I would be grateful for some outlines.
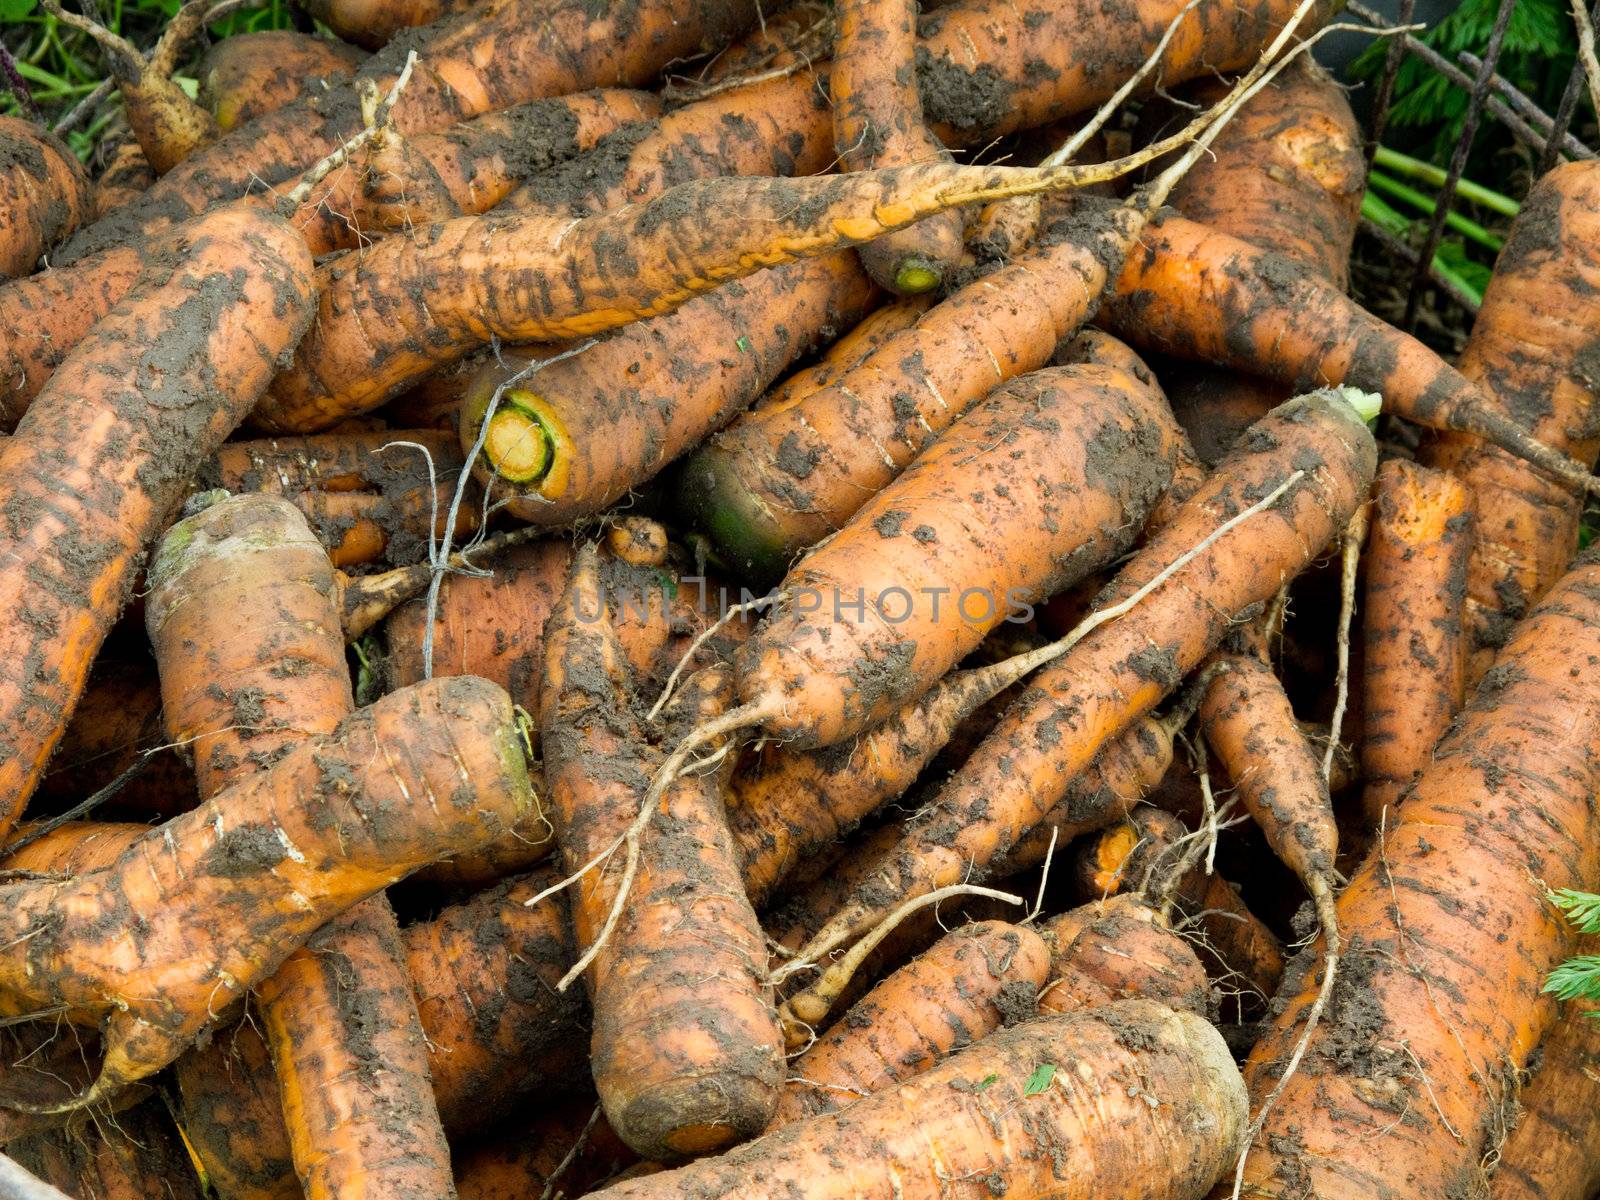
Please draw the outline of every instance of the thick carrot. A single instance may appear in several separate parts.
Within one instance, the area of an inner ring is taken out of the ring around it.
[[[405,30],[428,25],[445,17],[468,12],[476,7],[481,12],[487,7],[478,0],[307,0],[304,10],[341,37],[369,49],[377,49]]]
[[[1564,1004],[1560,1019],[1540,1048],[1539,1066],[1518,1097],[1523,1116],[1500,1149],[1489,1189],[1493,1200],[1588,1200],[1600,1186],[1600,1141],[1595,1134],[1600,1115],[1600,1006],[1591,1001],[1575,1001]],[[1589,954],[1598,949],[1591,939],[1585,949]]]
[[[1595,373],[1593,331],[1600,326],[1599,277],[1593,259],[1600,194],[1600,168],[1575,162],[1557,168],[1534,185],[1514,222],[1458,365],[1462,375],[1480,386],[1500,412],[1544,442],[1588,464],[1600,449],[1594,406]],[[1470,490],[1479,516],[1478,539],[1467,569],[1469,626],[1477,645],[1468,669],[1469,687],[1483,674],[1511,627],[1561,576],[1576,549],[1583,500],[1496,447],[1474,438],[1450,435],[1431,440],[1421,450],[1420,461],[1458,476]]]
[[[1464,483],[1444,473],[1403,461],[1389,461],[1379,469],[1374,490],[1374,515],[1365,553],[1366,578],[1363,605],[1365,702],[1360,756],[1365,785],[1361,801],[1369,827],[1377,828],[1394,809],[1406,787],[1428,765],[1434,746],[1465,699],[1465,679],[1469,647],[1463,619],[1469,568],[1477,524],[1472,495]]]
[[[561,525],[604,509],[747,407],[791,361],[810,351],[836,328],[864,316],[876,291],[848,252],[767,271],[746,281],[734,281],[659,318],[634,325],[565,361],[552,363],[503,391],[506,377],[496,364],[486,368],[462,404],[460,442],[465,453],[478,443],[488,405],[500,394],[474,469],[479,480],[521,520],[540,525]]]
[[[418,378],[497,338],[512,341],[548,341],[587,336],[672,309],[717,285],[770,266],[859,244],[948,208],[1013,194],[1073,187],[1105,171],[1105,167],[1067,165],[1046,170],[998,167],[919,166],[800,179],[722,178],[685,182],[653,201],[582,219],[544,216],[476,217],[443,222],[405,238],[391,238],[361,255],[347,255],[322,268],[318,319],[256,413],[257,424],[276,431],[316,431],[382,404]]]
[[[911,827],[885,866],[833,918],[808,949],[808,957],[860,937],[903,901],[979,874],[1047,814],[1100,749],[1145,714],[1217,645],[1235,618],[1272,596],[1342,528],[1369,488],[1376,464],[1376,447],[1360,413],[1341,392],[1323,390],[1276,408],[1103,591],[1098,606],[1107,607],[1150,587],[1138,605],[1120,619],[1099,626],[1036,675],[1030,687]],[[1163,577],[1161,573],[1235,517],[1274,494],[1279,498]],[[802,996],[789,1002],[802,1020],[813,1006]]]
[[[761,1130],[771,1118],[781,1077],[782,1040],[763,979],[766,953],[758,924],[738,878],[715,774],[679,779],[642,834],[637,886],[615,926],[609,919],[624,871],[603,869],[579,878],[573,900],[574,931],[594,965],[586,977],[595,1012],[591,1054],[596,1086],[610,1123],[628,1145],[647,1158],[673,1159],[711,1151]],[[567,592],[549,624],[540,723],[546,782],[567,869],[578,873],[634,823],[645,784],[659,757],[629,710],[629,673],[601,594],[598,557],[591,545],[580,551]],[[678,725],[704,719],[724,706],[733,689],[726,671],[700,672],[685,685]]]
[[[950,161],[949,153],[924,124],[916,77],[916,0],[849,0],[836,6],[833,62],[828,76],[833,113],[833,146],[843,169],[856,170]],[[879,285],[900,295],[933,291],[962,258],[963,217],[951,210],[866,244],[858,252],[867,271]]]
[[[840,527],[963,410],[1003,382],[1049,363],[1056,346],[1092,313],[1109,272],[1136,233],[1137,224],[1127,212],[1094,210],[1086,224],[1070,217],[1046,230],[1034,250],[952,295],[819,389],[790,403],[761,404],[715,437],[686,464],[679,499],[727,555],[755,574],[780,574],[794,554]]]
[[[34,269],[40,258],[92,216],[92,198],[90,183],[75,155],[64,143],[41,127],[16,117],[0,117],[0,222],[0,279],[26,275]]]
[[[790,1064],[789,1073],[770,1131],[797,1120],[837,1111],[857,1099],[916,1076],[953,1052],[978,1041],[1002,1026],[1034,1016],[1037,995],[1047,980],[1052,958],[1045,940],[1029,928],[1000,921],[986,921],[958,927],[910,963],[885,978]]]
[[[1167,216],[1148,227],[1140,254],[1129,256],[1113,295],[1108,293],[1099,320],[1137,346],[1245,371],[1298,388],[1344,384],[1382,394],[1386,412],[1431,428],[1476,434],[1551,473],[1572,488],[1588,488],[1588,470],[1561,450],[1539,441],[1498,407],[1482,390],[1417,340],[1390,327],[1315,275],[1241,241],[1180,217]]]
[[[7,826],[32,792],[83,688],[89,665],[126,598],[145,547],[162,525],[200,464],[232,430],[268,381],[277,359],[305,329],[313,280],[307,251],[284,223],[261,213],[220,213],[197,224],[188,253],[175,261],[158,263],[57,371],[12,436],[0,444],[0,494],[9,517],[1,549],[9,610],[19,617],[8,625],[0,655],[8,665],[0,675],[0,793],[10,798]]]
[[[460,14],[409,38],[402,38],[366,62],[354,79],[288,105],[235,130],[165,175],[145,196],[85,230],[70,244],[71,259],[148,237],[160,229],[188,219],[221,201],[284,182],[362,130],[359,83],[370,79],[382,94],[392,87],[410,50],[418,49],[419,63],[392,113],[395,130],[407,136],[443,130],[463,120],[541,97],[566,95],[589,87],[646,84],[669,62],[725,40],[755,21],[755,5],[744,0],[657,0],[598,12],[588,0],[496,0],[480,11]]]
[[[169,1064],[238,995],[271,972],[326,920],[433,859],[501,837],[533,802],[509,701],[501,689],[478,679],[450,679],[397,692],[347,719],[331,737],[302,742],[265,773],[246,779],[200,808],[153,831],[106,871],[64,882],[15,883],[4,888],[7,951],[0,963],[0,1007],[10,1016],[48,1011],[102,1027],[105,1054],[92,1087],[53,1108],[80,1108]],[[104,919],[105,912],[139,912],[133,924]],[[419,805],[416,796],[452,796],[448,805]],[[219,922],[231,911],[222,945],[217,936]]]
[[[1171,478],[1177,430],[1153,381],[1119,369],[1090,364],[1042,370],[1007,383],[951,426],[902,475],[864,506],[839,535],[818,546],[791,569],[781,588],[790,595],[736,655],[746,720],[803,745],[831,745],[875,723],[928,688],[971,650],[1014,609],[1072,583],[1121,555]]]
[[[1539,992],[1548,972],[1569,950],[1570,936],[1546,898],[1546,886],[1592,889],[1600,878],[1600,847],[1593,801],[1600,753],[1600,693],[1591,674],[1572,666],[1600,648],[1600,560],[1587,552],[1520,624],[1420,777],[1337,903],[1353,990],[1330,1006],[1249,1153],[1244,1178],[1262,1194],[1370,1195],[1379,1186],[1395,1197],[1444,1195],[1455,1189],[1480,1189],[1483,1156],[1494,1144],[1515,1080],[1555,1018],[1555,1002]],[[1318,981],[1303,969],[1283,990],[1287,1004],[1251,1055],[1249,1073],[1256,1096],[1275,1086]]]
[[[1209,1010],[1209,986],[1204,968],[1187,942],[1169,928],[1157,910],[1142,898],[1124,893],[1070,911],[1045,923],[1044,934],[1053,941],[1049,983],[1038,997],[1041,1012],[1066,1012],[1139,996],[1205,1017]]]
[[[104,1200],[202,1200],[205,1192],[162,1100],[153,1098],[133,1107],[95,1121],[76,1120],[63,1129],[21,1138],[7,1144],[5,1152],[44,1181],[61,1189],[66,1195]],[[7,1194],[23,1200],[33,1200],[34,1193],[11,1191],[8,1185]]]
[[[926,1200],[952,1195],[952,1180],[964,1180],[973,1195],[1050,1196],[1062,1200],[1128,1194],[1200,1200],[1236,1154],[1246,1119],[1244,1092],[1222,1038],[1198,1016],[1131,999],[1079,1014],[1054,1015],[998,1031],[912,1080],[831,1114],[800,1122],[714,1159],[594,1192],[598,1200],[651,1200],[668,1197],[828,1200],[839,1198]]]
[[[137,141],[124,126],[103,138],[99,153],[104,164],[94,182],[94,205],[92,215],[96,220],[143,194],[155,182],[156,176]]]
[[[332,82],[352,74],[367,55],[357,47],[323,37],[286,29],[246,32],[226,37],[207,48],[197,72],[200,83],[200,100],[214,116],[219,129],[224,133],[306,95],[326,90]]]

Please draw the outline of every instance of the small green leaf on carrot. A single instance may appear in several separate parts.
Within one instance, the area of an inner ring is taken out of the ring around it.
[[[983,1091],[997,1081],[999,1077],[998,1074],[990,1074],[978,1083],[974,1090],[977,1091]]]
[[[736,345],[741,353],[748,353],[750,343],[748,337],[742,335],[736,339]]]
[[[1041,1063],[1035,1067],[1026,1082],[1024,1088],[1024,1096],[1033,1096],[1041,1093],[1048,1089],[1052,1082],[1056,1073],[1056,1065],[1051,1063]]]

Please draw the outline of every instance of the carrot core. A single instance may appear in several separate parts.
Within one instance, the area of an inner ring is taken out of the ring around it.
[[[497,474],[513,482],[521,484],[536,483],[548,476],[555,460],[555,440],[541,415],[525,403],[520,393],[508,393],[503,405],[492,417],[483,453]]]

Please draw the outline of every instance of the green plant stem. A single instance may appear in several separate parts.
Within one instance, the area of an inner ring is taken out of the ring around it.
[[[1412,221],[1369,190],[1363,195],[1361,215],[1395,237],[1405,239],[1412,231]],[[1436,253],[1430,265],[1435,276],[1478,304],[1482,303],[1482,292],[1443,261]]]
[[[1374,164],[1421,181],[1435,187],[1443,187],[1447,177],[1445,170],[1432,164],[1414,158],[1380,145],[1375,151]],[[1507,216],[1516,217],[1520,207],[1516,201],[1470,180],[1462,179],[1457,183],[1457,192],[1466,199]]]
[[[1431,215],[1437,208],[1433,198],[1399,181],[1391,178],[1377,171],[1369,173],[1368,186],[1374,187]],[[1496,252],[1502,248],[1503,240],[1488,229],[1457,212],[1451,211],[1446,216],[1447,225],[1464,236]]]

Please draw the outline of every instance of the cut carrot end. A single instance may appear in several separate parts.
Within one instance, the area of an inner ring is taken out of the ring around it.
[[[575,449],[556,411],[534,393],[519,390],[506,393],[490,422],[483,450],[484,459],[499,477],[552,500],[567,491]]]
[[[941,281],[942,273],[935,267],[925,262],[914,260],[902,264],[897,270],[895,277],[895,290],[904,295],[915,295],[925,293],[937,287]]]

